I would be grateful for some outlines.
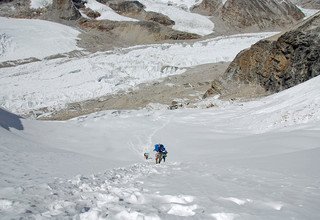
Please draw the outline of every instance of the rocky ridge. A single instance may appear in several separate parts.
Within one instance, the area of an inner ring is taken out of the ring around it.
[[[297,6],[288,0],[281,1],[279,0],[250,0],[246,1],[240,0],[228,0],[224,2],[221,0],[203,0],[200,4],[191,9],[194,12],[209,16],[213,16],[215,23],[223,22],[222,26],[231,30],[238,29],[235,31],[243,31],[266,30],[283,28],[283,27],[291,25],[304,17],[304,15]]]
[[[215,94],[220,94],[223,96],[239,93],[243,88],[251,86],[262,89],[267,93],[273,93],[281,91],[306,81],[316,76],[320,75],[320,12],[294,29],[281,35],[278,39],[272,40],[273,39],[259,41],[250,48],[241,52],[237,56],[227,69],[225,73],[220,79],[213,82],[210,89],[206,92],[205,97]]]

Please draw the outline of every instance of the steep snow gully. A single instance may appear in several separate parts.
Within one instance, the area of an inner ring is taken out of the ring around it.
[[[109,111],[91,114],[63,122],[47,122],[22,119],[2,110],[1,115],[8,115],[16,120],[14,124],[2,123],[0,129],[0,165],[1,169],[0,208],[0,219],[32,218],[31,219],[181,219],[188,217],[192,219],[319,219],[320,189],[319,145],[320,141],[319,76],[302,84],[277,94],[253,102],[241,103],[227,103],[214,99],[210,101],[220,107],[209,109],[184,109],[173,111],[165,110]],[[152,150],[150,145],[159,142],[166,144],[169,152],[168,161],[157,166],[153,160],[143,160],[143,148],[147,146]]]

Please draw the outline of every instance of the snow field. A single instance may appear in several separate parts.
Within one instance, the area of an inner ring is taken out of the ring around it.
[[[85,6],[91,9],[100,13],[102,15],[98,17],[97,20],[104,20],[121,21],[136,21],[138,20],[134,19],[128,17],[122,16],[118,14],[109,7],[107,5],[100,3],[95,0],[87,0],[87,4],[86,2]]]
[[[312,16],[319,12],[320,10],[314,9],[308,9],[297,6],[305,15],[304,19],[307,19]]]
[[[36,9],[43,8],[48,6],[52,4],[53,0],[31,0],[30,3],[30,7]]]
[[[34,57],[40,59],[42,59],[48,56],[80,49],[76,45],[77,36],[80,32],[74,29],[64,25],[43,20],[25,19],[17,19],[0,17],[0,62]]]
[[[275,33],[259,33],[257,34],[247,34],[215,38],[190,44],[182,43],[144,46],[140,46],[124,49],[120,49],[103,53],[98,53],[80,58],[68,59],[70,58],[64,58],[31,63],[14,67],[1,69],[0,76],[3,79],[0,85],[3,89],[0,93],[0,105],[14,112],[22,114],[37,109],[42,108],[57,109],[62,108],[68,103],[90,99],[132,88],[138,84],[154,80],[171,75],[183,73],[186,67],[191,67],[207,63],[226,62],[233,60],[237,53],[261,39],[265,38]]]
[[[146,11],[152,11],[160,13],[166,15],[175,22],[173,29],[186,32],[193,33],[204,36],[210,34],[214,32],[214,24],[208,17],[193,13],[190,12],[186,9],[179,7],[179,1],[173,2],[178,4],[178,6],[174,5],[170,6],[164,1],[157,1],[143,0],[139,1],[146,6]],[[191,6],[189,2],[188,7]],[[193,1],[190,2],[193,4]]]
[[[320,190],[319,186],[320,176],[319,156],[320,126],[319,108],[315,108],[313,117],[306,117],[309,113],[308,106],[320,104],[319,96],[319,76],[295,87],[257,101],[245,103],[220,103],[221,108],[203,109],[182,109],[174,111],[163,110],[109,111],[96,113],[63,122],[46,122],[12,118],[0,126],[0,164],[2,176],[0,183],[0,218],[31,218],[120,219],[174,219],[187,217],[191,219],[319,219]],[[166,163],[155,165],[153,153],[148,161],[143,160],[143,154],[146,149],[152,153],[152,143],[164,142],[169,153]],[[295,120],[278,121],[285,110],[290,110]],[[295,112],[301,112],[298,119]],[[71,172],[73,166],[79,168]],[[20,120],[23,127],[17,125]],[[92,167],[92,163],[96,163],[97,167]],[[76,176],[72,172],[82,174]]]

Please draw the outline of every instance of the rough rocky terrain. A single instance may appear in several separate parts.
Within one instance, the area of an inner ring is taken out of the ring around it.
[[[252,85],[261,86],[266,92],[275,93],[286,89],[308,80],[320,74],[320,38],[319,34],[320,28],[320,12],[307,21],[302,23],[300,26],[284,34],[277,39],[263,40],[255,44],[249,49],[241,52],[230,65],[222,78],[213,82],[211,88],[207,92],[205,97],[215,94],[224,94],[231,93],[236,94],[241,88],[230,85]]]
[[[198,5],[194,6],[191,10],[196,13],[211,16],[215,24],[216,33],[221,34],[225,34],[239,32],[248,32],[266,30],[266,31],[275,30],[280,30],[285,27],[288,27],[300,20],[304,17],[304,14],[293,4],[289,1],[269,0],[268,1],[262,0],[249,1],[235,0],[228,0],[224,2],[221,0],[204,0]]]
[[[232,0],[228,0],[224,5],[221,10],[221,19],[233,27],[239,28],[243,28],[255,26],[259,29],[263,29],[273,27],[282,27],[287,26],[303,18],[304,14],[294,5],[288,1],[268,0],[270,1],[260,0],[250,1]]]

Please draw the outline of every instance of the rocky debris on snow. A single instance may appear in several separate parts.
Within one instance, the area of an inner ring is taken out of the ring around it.
[[[209,64],[198,66],[189,70],[183,74],[167,77],[162,80],[149,83],[145,83],[138,85],[136,89],[126,93],[120,92],[117,94],[111,94],[95,99],[68,104],[67,108],[57,111],[50,115],[40,117],[39,119],[60,120],[64,120],[98,111],[120,109],[137,109],[150,107],[154,107],[153,103],[160,103],[161,107],[165,109],[174,109],[187,107],[191,108],[202,99],[202,95],[207,89],[211,81],[219,77],[226,69],[229,63],[217,63],[215,64]]]
[[[223,76],[218,80],[213,82],[211,88],[206,92],[205,97],[215,94],[220,94],[241,93],[246,86],[260,87],[268,93],[273,93],[281,91],[306,81],[320,74],[320,12],[318,14],[304,22],[296,28],[282,35],[277,39],[262,40],[255,44],[249,49],[245,50],[238,54],[234,60],[230,65]]]
[[[235,0],[228,0],[224,5],[221,10],[221,19],[231,26],[239,28],[244,28],[254,26],[256,26],[260,29],[270,28],[277,27],[282,27],[290,25],[303,18],[304,14],[293,4],[289,1],[284,1],[272,0],[268,1],[262,0],[249,1]]]
[[[123,22],[103,20],[99,21],[93,20],[84,20],[80,22],[81,28],[86,29],[95,29],[103,32],[107,32],[113,35],[117,36],[122,40],[127,42],[138,43],[148,43],[155,42],[163,40],[179,40],[196,39],[201,37],[195,34],[178,31],[172,29],[163,25],[153,22],[142,21],[138,22]]]
[[[223,4],[222,0],[204,0],[198,5],[196,5],[191,9],[193,12],[208,16],[210,16],[214,14],[220,10],[222,8]]]
[[[154,12],[148,12],[144,10],[145,6],[138,1],[123,1],[125,2],[120,2],[110,3],[109,6],[111,8],[119,14],[125,16],[133,18],[140,20],[151,21],[159,23],[166,26],[171,26],[175,24],[175,22],[168,17],[160,13]]]
[[[30,7],[30,3],[29,1],[9,0],[0,0],[0,16],[3,17],[25,18],[31,19],[32,18],[36,18],[40,16],[45,12],[46,12],[46,8],[41,8],[35,9]]]
[[[95,19],[101,16],[101,15],[100,13],[89,8],[85,8],[81,11],[90,18]]]

